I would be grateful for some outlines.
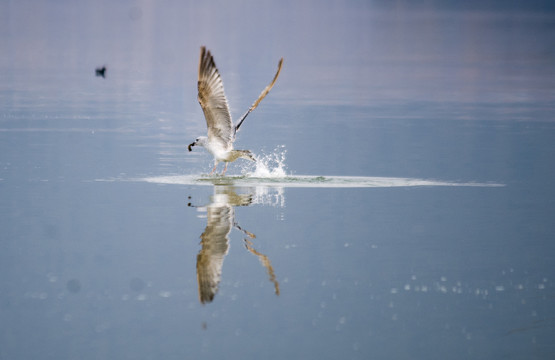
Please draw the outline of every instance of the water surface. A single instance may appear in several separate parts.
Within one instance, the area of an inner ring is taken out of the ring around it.
[[[495,4],[441,5],[424,8],[397,2],[394,8],[378,3],[288,3],[241,6],[209,1],[201,4],[112,2],[83,4],[6,2],[0,6],[0,173],[0,359],[190,358],[425,359],[551,359],[555,353],[554,258],[555,158],[553,12],[541,2],[507,8]],[[285,58],[282,74],[271,93],[249,117],[239,133],[237,148],[250,149],[265,161],[267,173],[244,161],[230,164],[228,177],[207,177],[212,165],[210,156],[201,150],[188,153],[185,146],[206,130],[196,98],[197,61],[201,44],[211,49],[222,75],[234,118],[243,113],[271,78],[279,57]],[[107,65],[106,78],[95,76],[95,67]]]

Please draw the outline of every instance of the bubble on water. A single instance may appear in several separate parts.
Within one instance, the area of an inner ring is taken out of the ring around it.
[[[168,298],[172,295],[170,291],[160,291],[159,294],[159,296],[164,298]]]

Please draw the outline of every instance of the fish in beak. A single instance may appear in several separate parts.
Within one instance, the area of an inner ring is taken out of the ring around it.
[[[190,152],[192,151],[192,147],[196,145],[196,142],[194,142],[188,145],[188,151]]]

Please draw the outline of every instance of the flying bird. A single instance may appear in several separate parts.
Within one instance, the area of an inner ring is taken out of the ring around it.
[[[263,98],[267,95],[274,85],[280,73],[283,61],[282,57],[278,64],[278,69],[272,81],[261,93],[258,98],[238,121],[236,125],[233,124],[224,90],[223,83],[211,53],[202,45],[200,55],[198,79],[198,100],[204,113],[207,125],[207,136],[200,136],[192,143],[188,145],[188,150],[191,151],[193,146],[202,146],[210,152],[214,157],[215,164],[210,174],[214,173],[219,163],[224,161],[225,165],[222,175],[225,175],[228,163],[236,160],[240,158],[256,161],[254,156],[250,150],[234,150],[233,147],[237,132],[248,115],[256,108]]]

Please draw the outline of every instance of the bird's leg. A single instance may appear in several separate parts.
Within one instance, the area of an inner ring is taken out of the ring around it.
[[[222,176],[226,174],[225,173],[227,169],[228,162],[225,162],[224,171],[223,169]]]
[[[218,164],[219,163],[216,163],[211,172],[209,175],[212,175],[215,171]]]

